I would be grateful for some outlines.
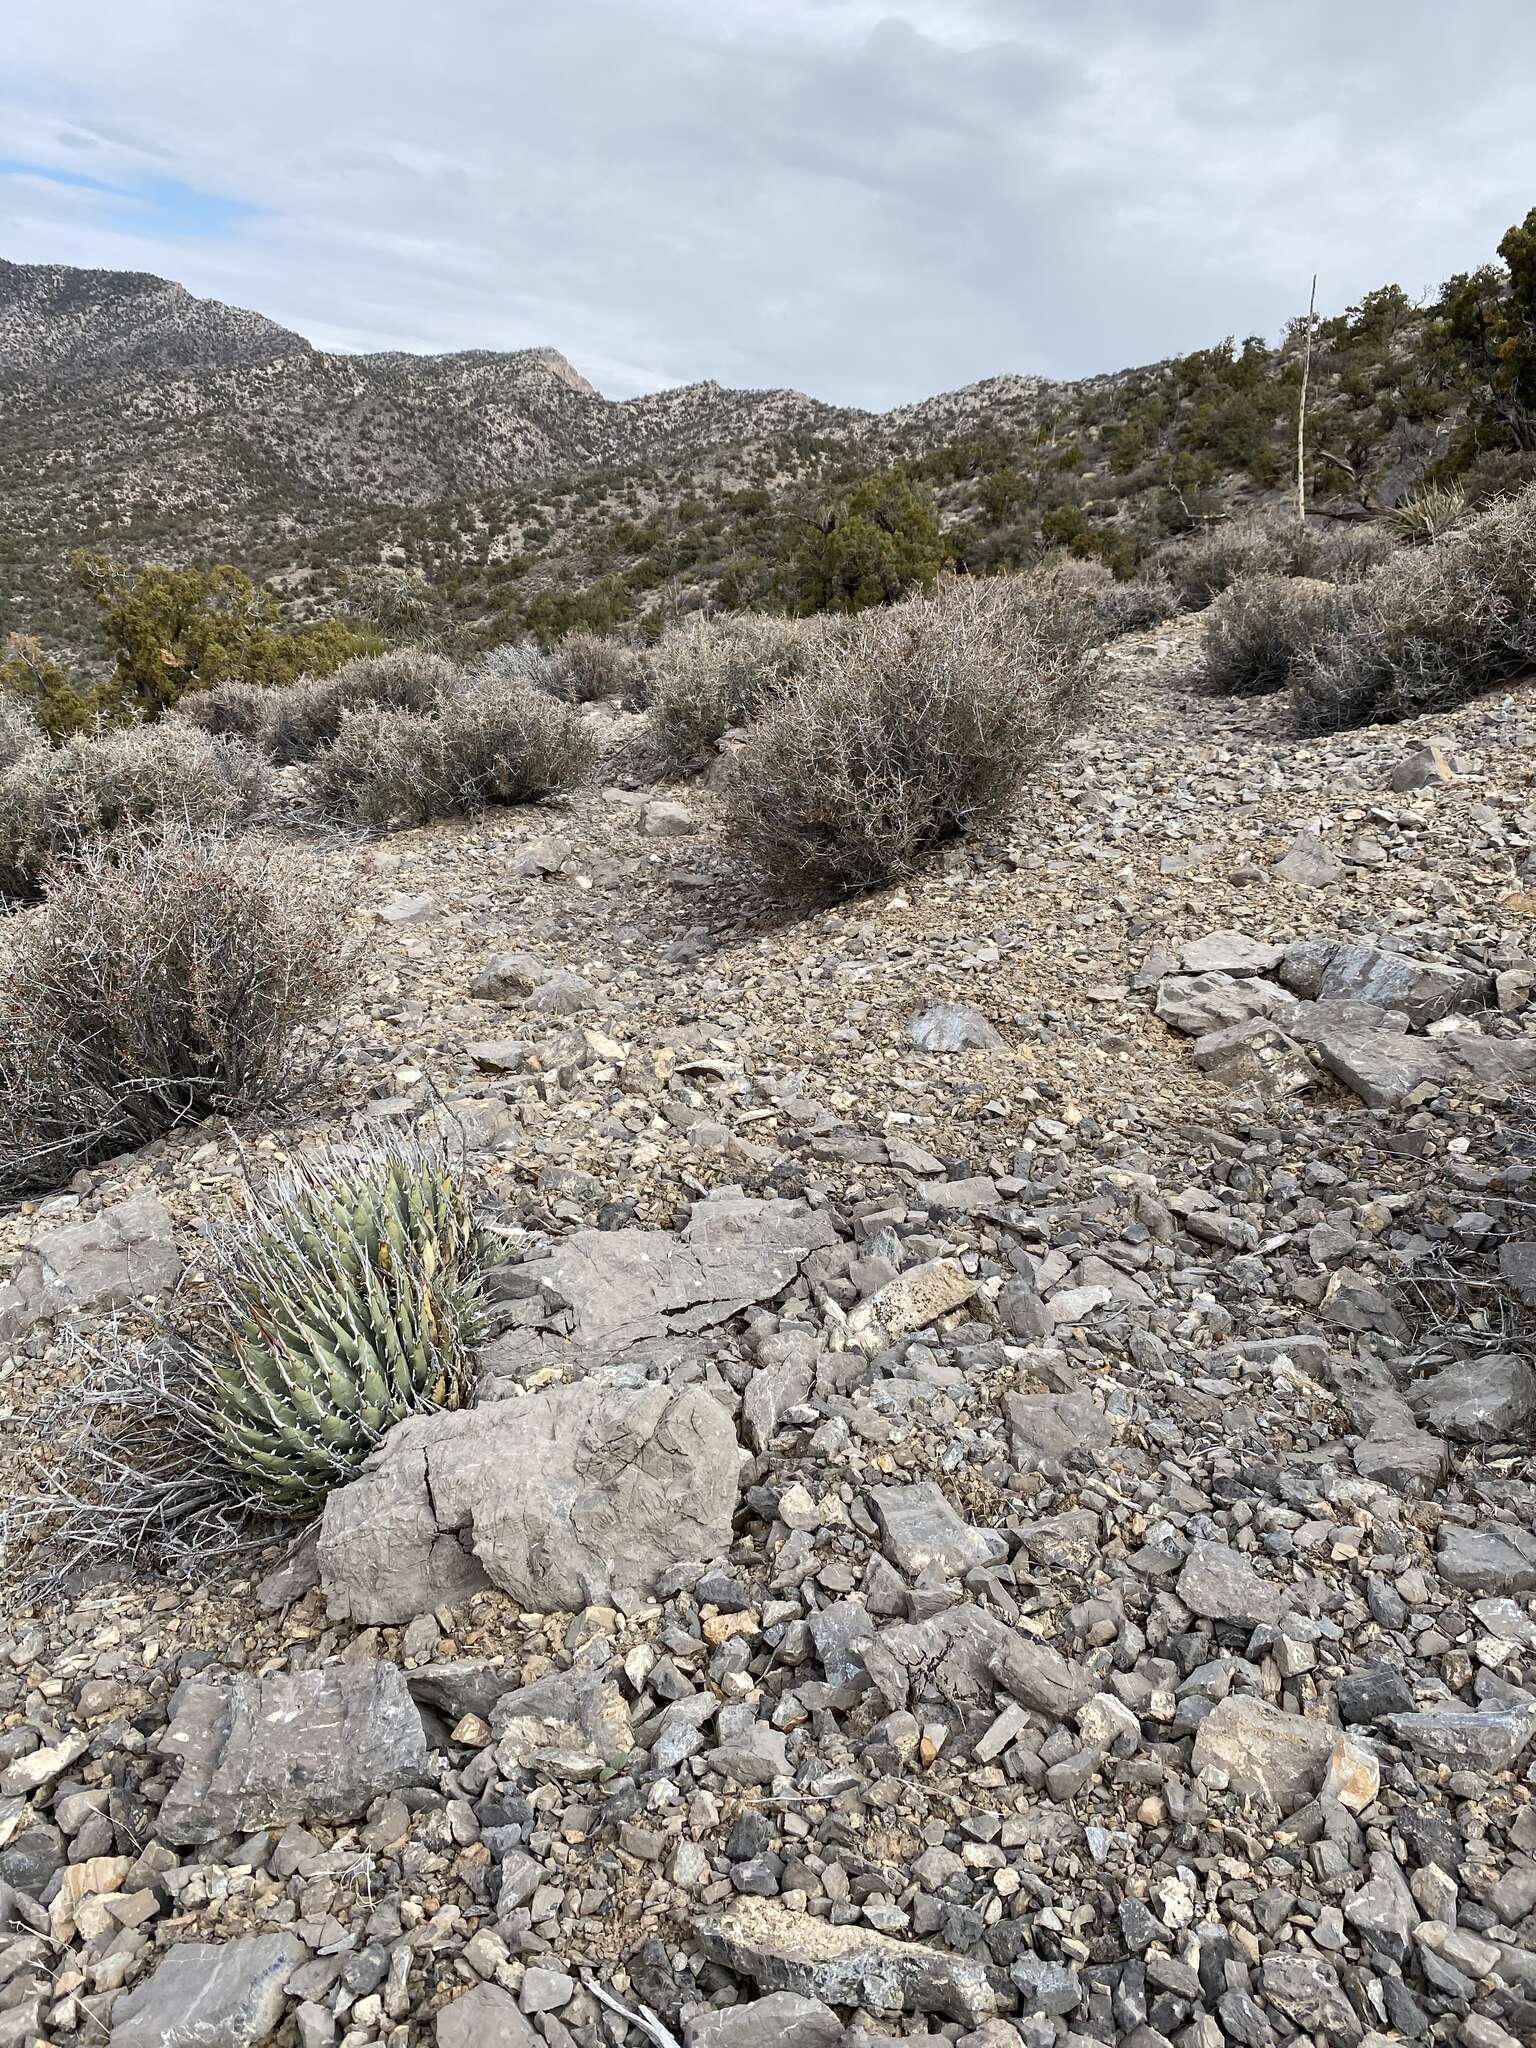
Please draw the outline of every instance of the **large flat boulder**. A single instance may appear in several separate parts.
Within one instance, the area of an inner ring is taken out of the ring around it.
[[[811,1245],[824,1241],[822,1224],[808,1213],[798,1242],[783,1243],[776,1229],[764,1236],[727,1232],[723,1215],[716,1214],[720,1234],[688,1232],[686,1240],[668,1232],[640,1229],[576,1231],[549,1256],[526,1269],[547,1293],[566,1304],[572,1316],[570,1336],[574,1344],[616,1352],[640,1340],[667,1334],[692,1333],[726,1322],[749,1307],[773,1299],[793,1282]]]
[[[410,1420],[390,1434],[356,1480],[327,1499],[318,1542],[321,1578],[332,1618],[371,1623],[403,1622],[495,1584],[535,1611],[575,1611],[620,1593],[648,1594],[660,1573],[677,1562],[713,1557],[728,1547],[738,1488],[739,1453],[732,1421],[718,1401],[696,1386],[676,1393],[660,1383],[634,1387],[596,1379],[468,1410]]]
[[[308,1951],[295,1936],[278,1933],[207,1943],[183,1942],[176,1945],[150,1976],[114,2008],[109,2048],[251,2048],[275,2034],[286,2007],[285,1982],[308,1958]]]

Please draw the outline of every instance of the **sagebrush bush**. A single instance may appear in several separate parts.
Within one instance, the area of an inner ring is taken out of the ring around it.
[[[1059,553],[1014,579],[1029,598],[1041,628],[1058,640],[1084,648],[1172,616],[1178,609],[1173,587],[1166,577],[1153,574],[1137,581],[1118,581],[1105,563]]]
[[[946,838],[1003,818],[1019,800],[1028,777],[1085,714],[1093,694],[1080,595],[1045,604],[1027,577],[954,582],[934,596],[859,615],[839,635],[816,644],[805,672],[789,680],[753,727],[733,765],[726,801],[730,823],[743,849],[786,893],[809,897],[838,894],[899,878]]]
[[[1265,575],[1349,582],[1371,573],[1394,551],[1394,535],[1384,528],[1360,523],[1337,524],[1327,529],[1305,526],[1291,518],[1275,515],[1235,518],[1163,548],[1155,564],[1171,581],[1180,611],[1202,610],[1238,578]]]
[[[367,708],[431,713],[440,697],[449,697],[463,686],[463,672],[446,657],[418,648],[404,648],[347,662],[326,676],[301,679],[274,692],[263,741],[275,762],[283,765],[310,761],[337,738],[347,713]]]
[[[276,701],[275,688],[234,680],[187,692],[169,714],[171,720],[189,723],[214,737],[231,737],[265,748]]]
[[[631,697],[635,686],[635,674],[641,659],[635,650],[620,641],[587,632],[574,632],[559,640],[548,654],[551,692],[566,702],[581,704]]]
[[[46,737],[23,703],[12,696],[0,694],[0,773],[9,768],[22,757],[47,744]]]
[[[41,904],[8,920],[0,938],[0,1199],[60,1184],[81,1167],[142,1144],[189,1120],[276,1107],[310,1079],[328,1048],[324,1031],[352,977],[344,908],[291,861],[253,855],[221,836],[176,826],[117,848],[91,848],[54,872]]]
[[[714,618],[694,616],[674,628],[657,644],[652,657],[651,709],[655,726],[672,761],[681,768],[693,765],[710,754],[727,731],[746,723],[806,669],[813,647],[840,629],[830,620],[813,621],[743,611]]]
[[[1399,550],[1374,576],[1348,590],[1296,664],[1292,703],[1299,732],[1314,733],[1441,713],[1503,683],[1530,677],[1536,672],[1536,492],[1535,487],[1514,498],[1496,502],[1433,544]]]
[[[264,758],[238,740],[213,738],[194,726],[170,721],[73,738],[55,749],[30,749],[0,774],[0,895],[24,895],[36,890],[48,865],[117,834],[164,825],[189,824],[212,831],[232,831],[257,819],[269,801],[273,778]]]
[[[1311,578],[1259,575],[1240,578],[1221,592],[1204,613],[1199,677],[1203,688],[1215,695],[1256,695],[1276,692],[1287,686],[1301,653],[1323,630],[1340,597],[1337,586]]]
[[[489,806],[531,802],[586,781],[596,762],[596,744],[575,708],[553,699],[523,681],[499,683],[480,680],[437,702],[435,715],[365,708],[344,714],[337,739],[311,762],[305,776],[305,790],[316,812],[331,820],[379,829],[474,813]]]

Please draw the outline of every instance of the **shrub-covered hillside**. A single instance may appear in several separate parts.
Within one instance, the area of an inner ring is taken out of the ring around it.
[[[946,559],[973,571],[1026,564],[1053,547],[1100,558],[1124,575],[1156,541],[1292,491],[1296,417],[1308,322],[1300,318],[1279,341],[1226,339],[1184,358],[1067,384],[1007,375],[877,417],[785,392],[732,392],[707,384],[617,404],[603,399],[551,350],[498,356],[336,358],[285,343],[269,363],[252,363],[251,316],[235,315],[238,348],[195,300],[187,338],[157,297],[157,346],[107,350],[93,380],[57,375],[46,334],[69,295],[39,293],[26,266],[0,267],[0,477],[10,517],[0,541],[0,631],[32,634],[57,651],[90,641],[91,599],[59,569],[71,548],[92,546],[131,563],[236,560],[265,583],[293,626],[334,611],[354,573],[393,564],[417,578],[437,624],[488,644],[529,635],[547,643],[574,629],[659,631],[670,616],[699,606],[844,609]],[[1457,484],[1474,505],[1536,476],[1536,211],[1504,237],[1495,261],[1451,279],[1423,306],[1390,284],[1313,325],[1306,486],[1314,509],[1340,521],[1376,516],[1433,485]],[[91,334],[106,334],[113,273],[95,274]],[[121,279],[124,309],[141,307],[147,280]]]

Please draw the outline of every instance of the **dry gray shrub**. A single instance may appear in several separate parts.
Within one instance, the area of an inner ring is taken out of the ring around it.
[[[1239,578],[1264,575],[1350,582],[1371,573],[1394,552],[1395,537],[1384,528],[1352,523],[1323,529],[1302,525],[1292,519],[1272,515],[1235,518],[1164,548],[1153,565],[1169,577],[1181,611],[1201,610]]]
[[[664,635],[652,654],[651,706],[654,725],[673,764],[683,769],[709,756],[727,731],[747,723],[805,670],[818,643],[839,630],[831,621],[794,619],[770,614],[743,612],[709,618],[693,616]]]
[[[1241,578],[1227,587],[1204,613],[1200,669],[1200,684],[1213,695],[1253,695],[1273,693],[1287,686],[1300,655],[1326,629],[1327,621],[1341,600],[1336,585],[1308,578],[1260,575]]]
[[[256,820],[269,805],[272,773],[263,757],[238,740],[213,738],[195,727],[167,719],[158,724],[71,738],[55,749],[32,749],[0,773],[0,895],[26,895],[36,891],[48,866],[104,839],[161,826],[189,825],[228,833]]]
[[[1179,607],[1169,578],[1155,571],[1135,580],[1119,582],[1103,562],[1058,554],[1016,577],[999,579],[1021,584],[1021,597],[1028,595],[1044,629],[1060,639],[1063,635],[1085,648],[1173,616]]]
[[[173,721],[184,721],[215,737],[236,738],[264,748],[278,695],[278,690],[231,679],[208,688],[192,690],[181,697],[169,715]]]
[[[1443,713],[1494,687],[1536,675],[1536,487],[1495,503],[1431,545],[1399,550],[1375,576],[1348,591],[1296,665],[1292,700],[1298,731],[1314,733]]]
[[[633,697],[637,684],[636,671],[643,666],[639,653],[622,642],[580,630],[563,637],[549,652],[550,681],[546,686],[563,701],[580,704]]]
[[[32,717],[24,704],[15,697],[7,694],[0,694],[0,773],[24,756],[46,745],[46,736]]]
[[[452,696],[463,686],[463,672],[444,656],[420,648],[401,648],[376,656],[358,657],[321,678],[303,678],[270,692],[271,708],[263,742],[277,764],[308,762],[338,738],[346,713],[367,708],[431,713],[440,697]]]
[[[365,709],[345,714],[337,739],[308,766],[305,793],[318,815],[330,821],[383,829],[477,812],[489,806],[532,802],[587,781],[596,763],[596,744],[575,708],[551,698],[524,681],[492,682],[481,680],[438,702],[435,717],[408,711]]]
[[[900,878],[945,839],[999,821],[1015,807],[1029,777],[1087,713],[1093,692],[1086,650],[1094,632],[1081,591],[1059,584],[1046,601],[1027,577],[952,582],[934,595],[854,617],[837,638],[820,642],[805,673],[790,680],[753,728],[734,764],[726,801],[733,830],[744,850],[788,895],[832,896]]]
[[[55,871],[42,904],[9,920],[0,943],[0,1199],[60,1184],[82,1165],[137,1147],[178,1125],[211,1116],[277,1107],[310,1081],[330,1049],[327,1031],[353,973],[344,906],[291,859],[243,851],[224,837],[177,827],[110,849],[94,847]]]

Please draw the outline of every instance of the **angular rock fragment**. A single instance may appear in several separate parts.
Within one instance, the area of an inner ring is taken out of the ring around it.
[[[1439,1710],[1387,1715],[1381,1724],[1392,1738],[1421,1754],[1454,1768],[1500,1770],[1515,1762],[1536,1735],[1536,1706],[1502,1710],[1458,1712]]]
[[[785,1991],[748,2001],[693,2019],[684,2032],[684,2048],[839,2048],[845,2038],[842,2023],[824,2002]]]
[[[1063,1394],[1009,1394],[1003,1398],[1003,1415],[1010,1434],[1010,1455],[1014,1466],[1024,1469],[1044,1458],[1059,1459],[1109,1441],[1112,1432],[1106,1416],[1097,1408],[1086,1386]]]
[[[1226,1773],[1230,1788],[1240,1795],[1259,1799],[1286,1815],[1315,1795],[1325,1775],[1338,1732],[1322,1721],[1286,1713],[1251,1695],[1232,1695],[1218,1702],[1197,1728],[1192,1759],[1197,1771],[1215,1764]]]
[[[567,1303],[573,1315],[572,1342],[614,1351],[637,1341],[667,1333],[692,1333],[727,1321],[751,1305],[772,1300],[794,1281],[809,1245],[763,1244],[723,1236],[680,1239],[665,1231],[628,1229],[613,1231],[579,1231],[563,1241],[552,1255],[523,1269],[548,1292]]]
[[[635,1741],[628,1711],[620,1686],[601,1669],[577,1667],[553,1673],[501,1696],[492,1707],[490,1722],[499,1767],[510,1775],[531,1770],[577,1781],[593,1779],[627,1755]]]
[[[1258,1017],[1209,1033],[1195,1041],[1193,1053],[1197,1066],[1233,1094],[1248,1095],[1262,1102],[1278,1101],[1311,1088],[1317,1077],[1307,1057],[1281,1026]]]
[[[1179,1598],[1191,1611],[1208,1619],[1240,1622],[1250,1626],[1278,1623],[1289,1604],[1283,1592],[1260,1575],[1241,1554],[1220,1543],[1205,1541],[1193,1545],[1175,1586]]]
[[[1332,1964],[1315,1952],[1303,1953],[1290,1949],[1274,1949],[1264,1957],[1261,1967],[1262,1996],[1305,2033],[1317,2035],[1331,2043],[1352,2044],[1361,2041],[1364,2030]]]
[[[183,1942],[174,1947],[151,1975],[118,2003],[114,2012],[109,2048],[252,2048],[275,2033],[286,2007],[285,1982],[307,1959],[308,1951],[294,1935],[272,1934],[209,1943]]]
[[[870,1489],[870,1502],[884,1538],[885,1554],[902,1570],[914,1576],[931,1564],[957,1575],[1007,1556],[1007,1541],[998,1532],[977,1530],[962,1520],[933,1481],[924,1481],[905,1486],[880,1486]]]
[[[1339,880],[1346,871],[1344,864],[1332,853],[1316,830],[1307,830],[1298,835],[1271,870],[1275,878],[1300,888],[1321,889]]]
[[[435,2020],[435,2048],[544,2048],[543,2039],[521,2012],[512,1994],[496,1985],[482,1981],[440,2009]]]
[[[382,1793],[423,1783],[429,1756],[421,1720],[399,1667],[378,1659],[255,1678],[239,1674],[227,1684],[191,1681],[181,1691],[160,1747],[182,1767],[160,1810],[159,1831],[166,1840],[186,1846],[212,1841],[220,1835],[314,1819],[352,1820]]]
[[[1281,1019],[1297,1006],[1295,997],[1271,981],[1256,977],[1240,978],[1227,974],[1169,975],[1158,986],[1154,1010],[1159,1019],[1183,1034],[1198,1037],[1257,1017]]]
[[[1281,963],[1285,947],[1255,940],[1237,931],[1221,930],[1185,944],[1180,952],[1180,967],[1185,974],[1219,973],[1239,976],[1268,974]]]
[[[999,1994],[988,1971],[980,1962],[884,1935],[864,1926],[831,1924],[765,1899],[743,1898],[695,1923],[703,1953],[768,1989],[786,1991],[874,2015],[933,2013],[974,2025],[999,2010]]]
[[[1486,1445],[1521,1438],[1536,1422],[1536,1371],[1522,1358],[1510,1353],[1488,1353],[1445,1368],[1407,1388],[1406,1399],[1425,1425],[1436,1434],[1463,1443]]]
[[[17,1335],[44,1317],[131,1305],[174,1288],[184,1265],[175,1245],[171,1215],[160,1198],[144,1192],[105,1209],[89,1220],[38,1232],[12,1283],[0,1287],[0,1341]]]
[[[1417,960],[1362,941],[1347,941],[1336,946],[1321,977],[1319,992],[1321,1001],[1345,1001],[1405,1014],[1410,1024],[1420,1027],[1473,1000],[1476,992],[1476,978],[1460,970]]]
[[[971,1006],[939,1001],[912,1018],[909,1029],[912,1041],[919,1049],[931,1052],[953,1053],[971,1049],[990,1050],[1003,1045],[1002,1037],[981,1013]]]
[[[1511,1595],[1536,1593],[1536,1534],[1513,1523],[1471,1529],[1450,1525],[1444,1529],[1436,1561],[1439,1576],[1449,1585],[1479,1594]]]
[[[938,1258],[905,1272],[856,1307],[848,1317],[848,1330],[860,1347],[872,1355],[889,1342],[938,1320],[971,1298],[976,1285],[956,1259]]]
[[[677,1393],[655,1383],[632,1389],[588,1380],[471,1410],[412,1419],[390,1434],[356,1481],[328,1497],[318,1538],[321,1576],[332,1618],[396,1623],[457,1602],[488,1585],[500,1586],[535,1611],[572,1611],[619,1593],[647,1593],[668,1565],[714,1556],[727,1548],[738,1487],[739,1453],[730,1418],[712,1397],[696,1386]]]

